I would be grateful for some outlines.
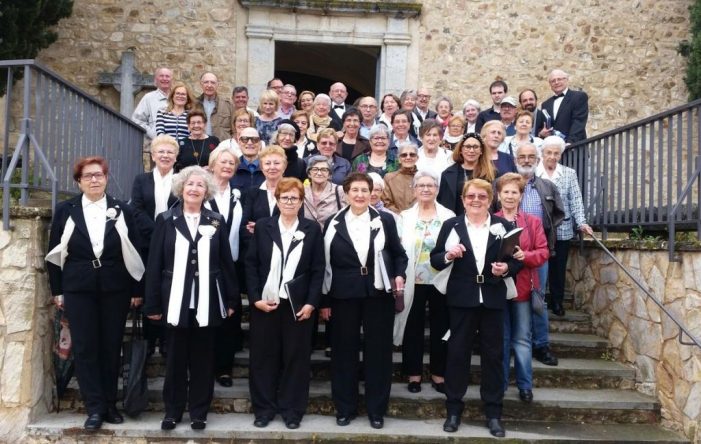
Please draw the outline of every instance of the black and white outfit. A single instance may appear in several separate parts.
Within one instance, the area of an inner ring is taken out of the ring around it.
[[[270,421],[279,412],[286,423],[299,423],[307,408],[309,393],[311,344],[309,339],[313,324],[312,318],[298,321],[295,315],[306,303],[319,308],[324,271],[323,240],[318,223],[301,217],[289,230],[282,223],[279,216],[260,219],[257,223],[253,240],[249,246],[245,260],[248,279],[248,295],[250,303],[250,358],[249,385],[255,418]],[[260,300],[278,302],[277,308],[269,312],[260,311],[254,304]]]
[[[481,376],[480,393],[487,419],[501,419],[504,390],[503,349],[504,310],[506,306],[506,288],[504,277],[515,276],[522,265],[514,259],[507,260],[508,272],[503,276],[493,276],[490,264],[502,260],[498,257],[501,246],[500,237],[506,233],[507,220],[494,216],[488,217],[483,224],[471,225],[464,214],[444,221],[431,256],[431,265],[438,270],[443,270],[434,281],[437,288],[446,295],[446,303],[449,313],[450,334],[447,347],[447,360],[445,377],[446,403],[448,417],[455,415],[459,418],[464,408],[463,398],[466,392],[470,378],[469,371],[474,339],[479,330],[481,358]],[[459,243],[467,249],[462,257],[450,262],[446,261],[446,251]]]
[[[568,143],[574,143],[587,138],[586,129],[589,109],[588,106],[588,96],[585,92],[573,90],[568,88],[560,94],[552,96],[543,102],[542,109],[546,116],[550,116],[550,124],[564,139]]]
[[[237,282],[241,282],[244,271],[242,261],[239,261],[240,255],[240,246],[239,237],[243,212],[240,191],[227,186],[225,190],[220,193],[216,193],[213,199],[205,203],[205,207],[222,216],[227,228],[229,245],[237,273]],[[242,348],[241,311],[241,306],[236,306],[233,315],[224,319],[222,324],[215,333],[215,376],[227,375],[231,376],[235,353]],[[236,300],[240,302],[240,295],[236,295]]]
[[[140,252],[139,232],[129,206],[107,195],[94,203],[82,194],[57,205],[52,222],[49,239],[49,252],[46,258],[52,296],[64,296],[64,309],[71,328],[72,350],[74,355],[75,369],[81,395],[88,415],[105,415],[110,408],[116,411],[117,383],[119,374],[121,345],[127,315],[132,297],[139,297],[144,292],[140,282],[145,271]]]
[[[332,396],[338,418],[349,418],[355,416],[358,410],[358,375],[361,325],[364,333],[363,357],[366,409],[370,419],[381,418],[386,414],[390,394],[392,375],[392,336],[394,312],[394,299],[391,293],[391,281],[398,276],[404,277],[408,259],[399,239],[394,219],[390,214],[371,208],[357,216],[347,207],[326,221],[324,237],[326,266],[323,293],[327,296],[323,305],[330,304],[333,327],[331,337],[332,353],[331,362]],[[386,265],[386,273],[382,273],[382,262]],[[391,259],[382,261],[383,256]]]
[[[236,309],[240,304],[240,296],[236,280],[226,223],[222,216],[205,208],[198,214],[184,214],[182,208],[178,206],[158,216],[152,238],[146,274],[146,298],[144,311],[148,315],[161,315],[167,326],[167,344],[168,350],[163,394],[166,418],[180,420],[187,404],[191,421],[205,421],[213,397],[214,333],[227,316],[227,309]]]

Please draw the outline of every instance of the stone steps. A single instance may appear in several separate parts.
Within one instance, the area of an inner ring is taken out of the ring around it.
[[[442,419],[412,420],[388,417],[382,430],[372,429],[364,418],[358,418],[348,427],[338,427],[331,416],[307,415],[298,430],[287,430],[278,416],[265,430],[252,426],[253,416],[249,414],[209,414],[206,431],[192,431],[187,422],[180,424],[174,431],[164,432],[160,430],[161,413],[145,413],[137,420],[127,419],[124,424],[118,425],[105,424],[100,432],[89,434],[81,430],[85,415],[65,412],[58,414],[48,414],[30,424],[27,429],[27,444],[44,444],[49,443],[78,444],[98,442],[102,444],[119,444],[137,442],[141,444],[162,443],[202,443],[206,442],[227,443],[313,442],[318,443],[403,443],[424,444],[466,442],[505,442],[505,439],[492,438],[480,420],[464,422],[456,433],[450,434],[442,432]],[[507,442],[519,443],[550,442],[554,443],[575,442],[584,444],[617,443],[648,443],[667,444],[688,443],[689,441],[674,433],[652,424],[570,424],[505,420]]]
[[[583,422],[592,424],[613,423],[643,423],[654,424],[660,420],[660,407],[656,399],[632,390],[602,389],[534,388],[534,401],[529,406],[519,400],[517,391],[512,385],[505,395],[503,418],[532,421]],[[432,389],[429,384],[423,384],[423,391],[416,394],[408,392],[404,383],[393,383],[388,416],[398,418],[423,420],[445,418],[445,396]],[[214,399],[211,411],[218,413],[251,413],[248,379],[234,379],[234,387],[226,388],[215,384]],[[331,398],[330,381],[311,381],[308,413],[333,416],[335,411]],[[478,387],[470,386],[466,395],[465,419],[480,419],[483,415]],[[163,377],[149,379],[150,409],[158,412],[163,411],[162,394]],[[62,401],[62,411],[82,411],[82,405],[77,392],[77,384],[73,383]],[[363,387],[361,382],[360,391],[362,399]]]

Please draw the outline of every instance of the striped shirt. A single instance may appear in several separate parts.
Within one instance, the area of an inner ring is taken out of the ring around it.
[[[181,138],[185,138],[189,137],[189,132],[186,119],[187,119],[188,111],[186,110],[181,114],[177,116],[171,112],[163,110],[157,112],[156,123],[156,135],[166,134],[172,136],[177,140]]]

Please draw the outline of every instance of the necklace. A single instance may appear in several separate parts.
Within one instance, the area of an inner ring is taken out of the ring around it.
[[[193,140],[189,138],[190,143],[193,153],[193,155],[197,161],[197,166],[201,166],[201,159],[206,139],[203,139],[199,150],[200,151],[196,150]]]

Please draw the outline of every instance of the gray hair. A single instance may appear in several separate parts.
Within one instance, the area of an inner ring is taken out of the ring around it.
[[[307,164],[306,172],[309,176],[310,171],[316,164],[324,162],[328,166],[329,170],[332,170],[332,164],[331,160],[327,157],[322,155],[313,155],[306,160]]]
[[[375,136],[381,133],[386,136],[389,137],[389,129],[384,125],[378,124],[373,126],[370,130],[368,135],[368,139],[372,139]]]
[[[418,95],[416,91],[412,89],[407,89],[409,90],[404,90],[401,94],[400,99],[400,103],[405,101],[407,97],[412,97],[416,100],[418,97]]]
[[[439,103],[443,101],[447,102],[449,104],[449,108],[452,112],[453,108],[453,104],[451,100],[447,97],[446,96],[442,96],[438,98],[436,102],[436,108],[437,108]]]
[[[552,135],[545,138],[541,146],[540,151],[547,147],[556,147],[560,150],[560,154],[564,153],[565,147],[565,141],[559,136]]]
[[[211,170],[218,159],[219,156],[224,153],[229,153],[233,158],[235,162],[237,168],[239,164],[239,159],[235,150],[229,145],[220,145],[210,153],[208,165]]]
[[[385,185],[385,183],[383,179],[379,174],[374,172],[371,172],[367,174],[370,178],[372,181],[374,186],[373,188],[379,185],[384,191]]]
[[[212,199],[214,195],[216,187],[212,174],[207,171],[203,168],[197,165],[186,167],[173,177],[172,186],[172,193],[177,197],[182,200],[184,186],[190,177],[194,175],[202,177],[205,181],[207,189],[204,200],[207,201]]]
[[[540,153],[537,147],[533,144],[529,142],[525,142],[518,144],[514,149],[514,158],[518,157],[520,149],[524,147],[532,147],[535,151],[538,160],[540,157]]]
[[[462,108],[464,112],[467,107],[470,106],[471,106],[477,109],[478,113],[479,112],[481,111],[481,107],[478,101],[474,99],[469,99],[464,103]]]
[[[418,147],[415,143],[409,142],[406,142],[399,144],[397,153],[401,153],[403,151],[407,149],[411,149],[416,153],[418,154]]]
[[[439,179],[434,173],[427,170],[420,170],[415,173],[415,174],[412,180],[412,187],[413,189],[416,185],[419,179],[426,177],[427,177],[431,178],[436,186],[440,185],[439,184]]]
[[[315,98],[314,97],[313,105],[315,105],[319,102],[323,100],[326,101],[329,106],[331,105],[331,99],[327,94],[319,93],[321,94],[317,94]]]

